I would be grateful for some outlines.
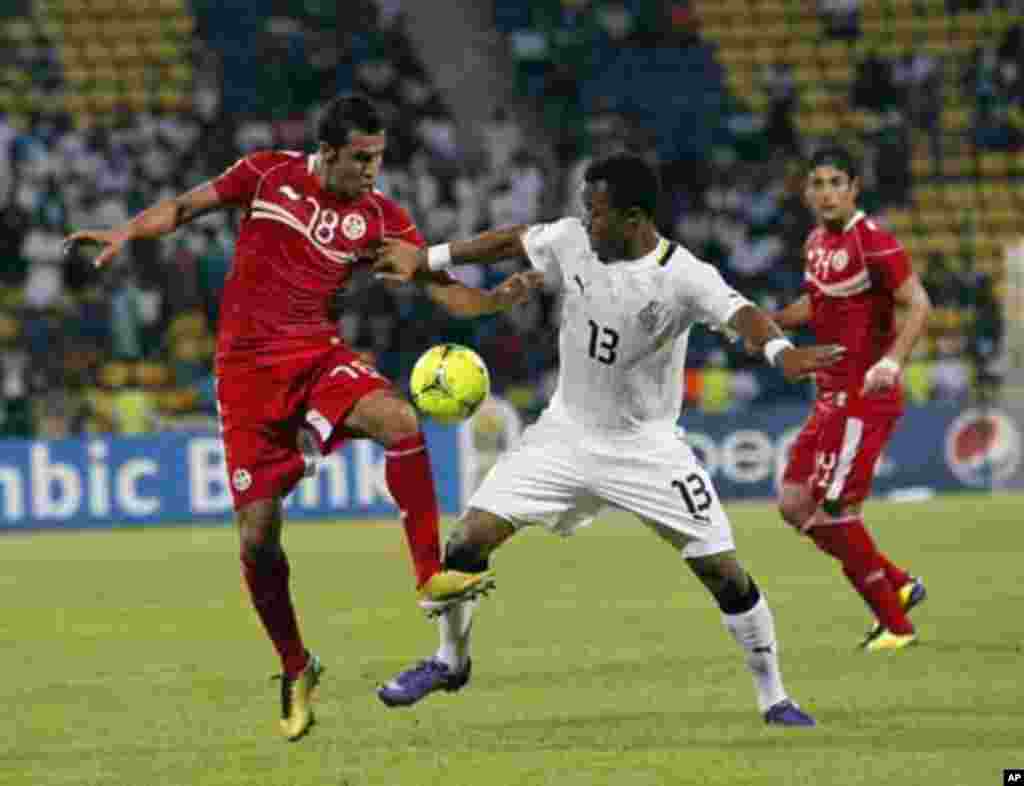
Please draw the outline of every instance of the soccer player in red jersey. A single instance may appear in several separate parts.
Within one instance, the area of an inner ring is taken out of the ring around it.
[[[330,296],[347,283],[355,267],[369,262],[383,238],[398,238],[421,245],[425,242],[407,212],[373,189],[388,140],[379,115],[372,103],[359,96],[338,96],[327,106],[319,127],[317,153],[271,151],[249,154],[215,179],[177,197],[160,202],[118,228],[75,232],[67,243],[90,242],[104,246],[93,264],[102,268],[131,240],[159,237],[214,209],[233,207],[244,209],[233,265],[221,301],[216,360],[218,401],[228,472],[240,532],[242,572],[254,606],[282,662],[281,730],[288,739],[299,739],[313,723],[311,696],[323,667],[304,646],[289,591],[289,564],[281,543],[282,500],[310,468],[298,444],[301,428],[312,434],[324,455],[349,438],[370,438],[385,446],[385,481],[401,513],[422,598],[434,602],[474,596],[490,583],[488,575],[441,570],[437,507],[429,457],[414,408],[376,370],[342,342],[328,314]],[[422,282],[430,296],[457,316],[473,316],[503,309],[521,301],[539,282],[536,276],[520,273],[489,292],[466,287],[444,274]]]
[[[816,372],[817,397],[811,413],[793,445],[783,477],[779,506],[783,518],[841,563],[844,574],[878,619],[861,646],[870,651],[902,649],[917,638],[907,612],[926,598],[923,582],[895,565],[882,553],[865,527],[860,507],[869,493],[876,465],[904,409],[900,372],[927,323],[931,303],[900,242],[857,208],[859,173],[855,159],[845,149],[830,146],[811,157],[805,195],[819,222],[805,243],[805,294],[772,317],[783,330],[810,323],[818,343],[838,343],[848,349],[841,361]],[[907,308],[902,326],[897,329],[894,316],[896,305]]]

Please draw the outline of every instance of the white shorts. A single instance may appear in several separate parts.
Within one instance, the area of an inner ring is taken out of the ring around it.
[[[652,434],[619,436],[591,435],[546,413],[537,423],[527,429],[519,446],[501,457],[469,501],[469,507],[487,511],[519,527],[539,524],[558,534],[571,535],[578,527],[588,525],[606,506],[635,513],[646,524],[669,528],[689,538],[681,553],[687,559],[735,549],[730,524],[706,471],[701,467],[680,433],[670,429]]]

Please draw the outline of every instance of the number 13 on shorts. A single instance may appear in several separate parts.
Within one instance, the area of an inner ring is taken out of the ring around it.
[[[687,515],[695,520],[703,522],[710,522],[710,509],[716,502],[714,490],[706,473],[697,469],[690,469],[680,477],[671,481],[671,485],[678,493]]]

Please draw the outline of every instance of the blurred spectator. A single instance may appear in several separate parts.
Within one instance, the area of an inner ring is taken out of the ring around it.
[[[30,357],[20,344],[21,322],[12,314],[0,311],[0,384],[2,396],[0,400],[0,438],[29,437],[33,432],[30,399],[30,377],[29,373]]]
[[[893,80],[891,64],[877,53],[872,52],[857,65],[855,81],[852,90],[852,101],[855,106],[879,112],[884,111],[892,107],[899,107],[900,97]]]
[[[929,356],[926,341],[922,340],[918,343],[904,371],[903,378],[905,393],[908,401],[914,404],[924,404],[932,399],[932,387],[933,363]]]
[[[532,223],[539,218],[540,200],[544,185],[544,178],[539,164],[529,153],[521,149],[513,154],[509,165],[496,182],[490,204],[490,224],[499,226]]]
[[[137,360],[143,356],[142,329],[142,294],[133,271],[122,267],[119,281],[111,295],[111,322],[112,356],[119,360]]]
[[[509,164],[514,153],[522,147],[524,141],[522,130],[519,125],[510,116],[505,107],[498,106],[495,110],[490,121],[482,129],[487,166],[491,171],[500,172]]]
[[[962,402],[967,399],[971,382],[971,368],[962,356],[964,346],[962,336],[955,334],[948,334],[938,337],[936,358],[931,371],[931,396],[933,400]]]
[[[766,65],[762,74],[762,83],[769,100],[764,135],[774,151],[786,155],[793,155],[799,151],[799,140],[797,131],[793,121],[793,114],[797,105],[796,86],[791,67],[788,63]]]
[[[827,34],[832,38],[841,39],[856,39],[860,34],[860,0],[818,0],[818,7],[819,13],[824,21]]]
[[[911,188],[910,153],[910,133],[904,113],[896,109],[889,109],[884,115],[878,129],[872,137],[875,147],[874,171],[878,173],[876,193],[882,206],[901,205],[908,203]]]

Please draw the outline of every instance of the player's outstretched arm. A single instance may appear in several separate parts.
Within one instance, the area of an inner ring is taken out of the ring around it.
[[[807,324],[811,319],[811,311],[810,296],[803,295],[795,301],[777,312],[770,314],[770,318],[783,330],[791,330]]]
[[[740,335],[748,348],[757,353],[763,353],[769,363],[779,368],[788,381],[795,381],[840,360],[846,352],[842,345],[814,345],[797,348],[784,336],[776,323],[761,309],[752,305],[746,305],[738,310],[729,321],[728,327]]]
[[[931,310],[930,298],[916,274],[911,273],[893,293],[895,302],[906,309],[906,317],[900,330],[886,354],[865,373],[864,394],[887,389],[897,384],[903,366],[926,327]]]
[[[493,289],[487,290],[468,286],[452,279],[443,273],[433,273],[424,282],[427,295],[452,315],[459,318],[473,318],[506,310],[526,301],[532,293],[543,285],[544,277],[540,271],[526,271],[510,276]]]
[[[528,227],[520,225],[507,228],[491,230],[470,238],[424,248],[393,238],[384,239],[376,257],[373,269],[379,278],[405,282],[413,280],[417,276],[439,271],[453,265],[470,264],[489,264],[508,259],[527,257],[521,237]]]
[[[64,242],[65,252],[77,243],[94,243],[103,247],[93,263],[95,267],[101,268],[117,255],[125,244],[133,240],[155,238],[171,233],[182,225],[221,206],[222,201],[213,185],[208,182],[178,196],[164,200],[148,208],[120,226],[105,230],[80,230],[67,237]]]

